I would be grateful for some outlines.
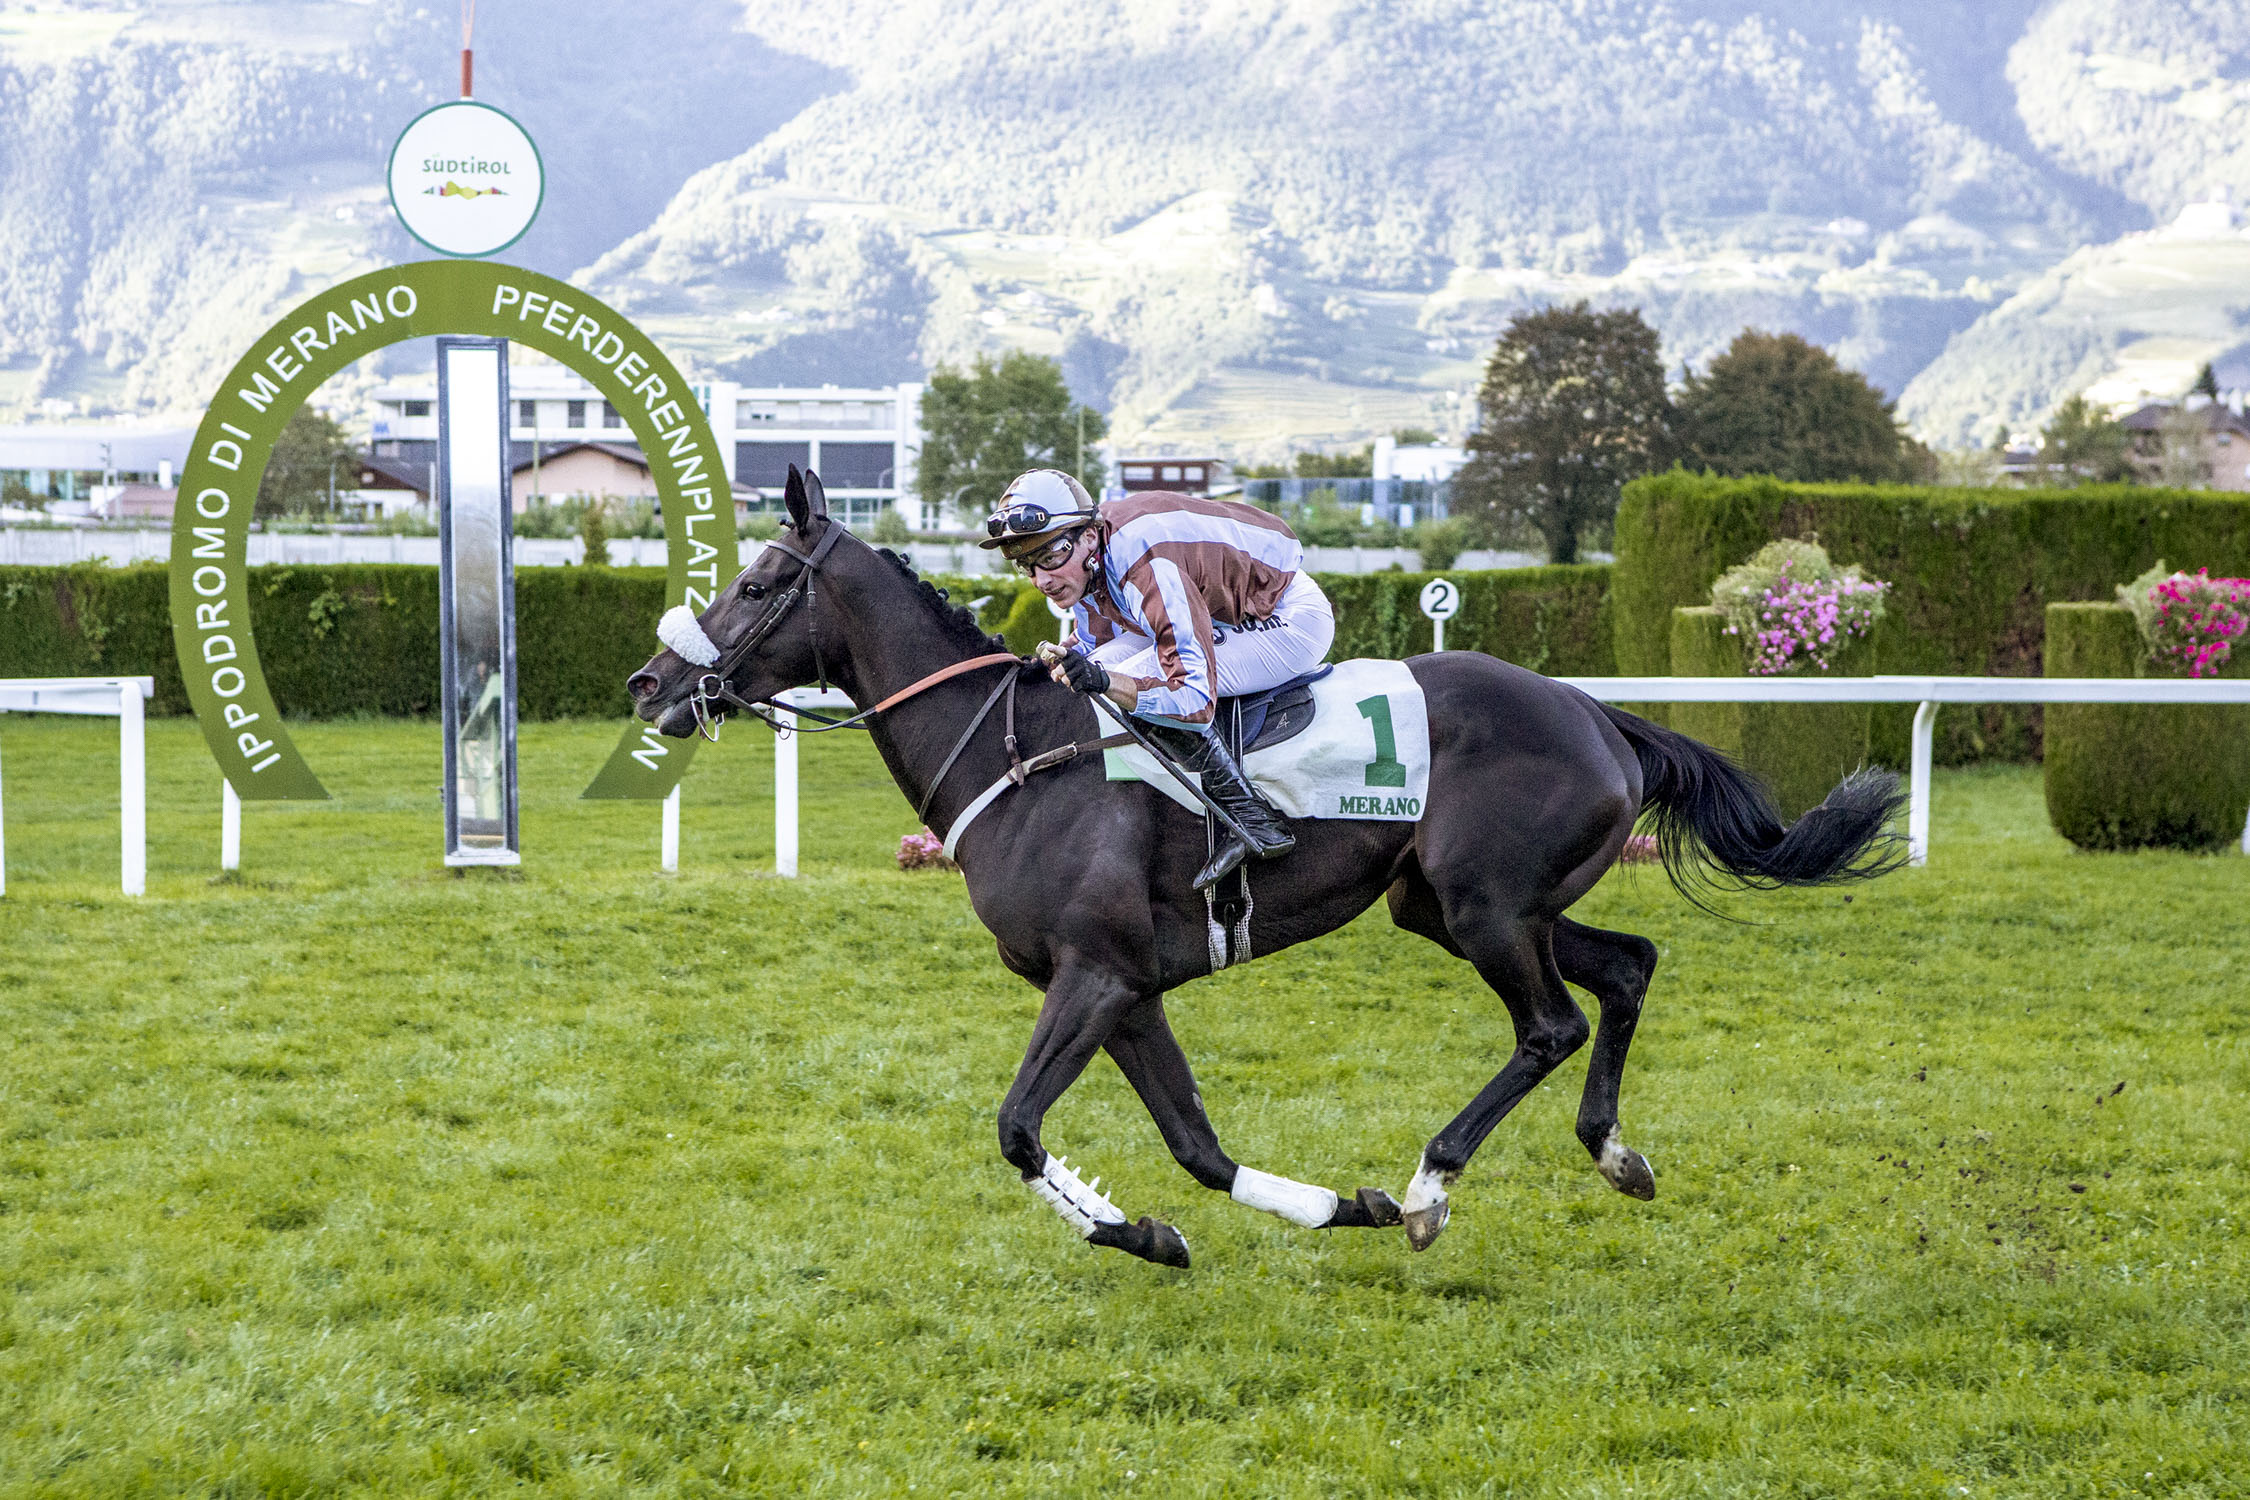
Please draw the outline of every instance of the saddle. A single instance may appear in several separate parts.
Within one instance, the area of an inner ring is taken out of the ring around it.
[[[1286,742],[1304,731],[1314,721],[1314,704],[1310,686],[1334,671],[1331,663],[1256,693],[1220,699],[1214,725],[1237,760],[1249,752]]]

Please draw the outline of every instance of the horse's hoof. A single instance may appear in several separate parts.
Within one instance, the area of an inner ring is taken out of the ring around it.
[[[1106,1223],[1098,1225],[1088,1237],[1089,1244],[1120,1250],[1153,1263],[1187,1269],[1190,1265],[1190,1251],[1184,1238],[1174,1227],[1144,1215],[1136,1224]]]
[[[1381,1228],[1397,1226],[1403,1221],[1400,1206],[1388,1193],[1378,1188],[1359,1187],[1352,1198],[1340,1199],[1334,1212],[1322,1228]]]
[[[1151,1232],[1151,1246],[1145,1258],[1155,1263],[1185,1269],[1190,1267],[1191,1260],[1189,1247],[1183,1235],[1171,1225],[1143,1216],[1138,1226]]]
[[[1598,1170],[1620,1192],[1643,1201],[1653,1200],[1656,1190],[1654,1172],[1643,1155],[1627,1146],[1613,1132],[1604,1142],[1598,1161]]]
[[[1355,1191],[1355,1201],[1366,1215],[1369,1226],[1379,1228],[1399,1226],[1403,1221],[1402,1211],[1397,1201],[1381,1188],[1362,1186]]]
[[[1446,1226],[1450,1212],[1449,1200],[1441,1199],[1435,1203],[1423,1208],[1403,1212],[1402,1219],[1411,1248],[1415,1252],[1424,1251],[1431,1245]]]

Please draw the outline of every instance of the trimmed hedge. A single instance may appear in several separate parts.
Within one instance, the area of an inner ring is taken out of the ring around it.
[[[323,718],[359,713],[426,715],[435,712],[438,687],[438,570],[424,565],[263,566],[251,570],[252,618],[263,666],[278,701],[292,717]],[[189,712],[171,640],[166,566],[0,567],[0,676],[148,674],[156,678],[155,714]],[[523,718],[622,717],[631,709],[622,683],[653,651],[665,584],[659,568],[525,568],[517,573],[519,711]],[[1486,651],[1557,676],[1610,673],[1607,567],[1581,566],[1448,575],[1463,588],[1463,610],[1448,626],[1448,646]],[[1420,614],[1416,596],[1430,574],[1383,573],[1319,578],[1339,613],[1335,656],[1406,656],[1429,649],[1429,623]],[[1027,579],[983,576],[930,580],[964,603],[983,597],[978,620],[989,630],[1008,629],[1019,650],[1055,634],[1052,618]]]
[[[2157,846],[2198,850],[2218,848],[2239,839],[2250,804],[2250,706],[2052,705],[2047,714],[2045,785],[2050,818],[2057,831],[2083,849],[2104,850]],[[2147,678],[2153,675],[2141,635],[2130,611],[2114,603],[2051,604],[2046,610],[2046,676]],[[2250,676],[2250,652],[2221,670],[2228,677]]]
[[[1785,819],[1792,821],[1819,804],[1843,777],[1867,762],[1872,704],[1695,703],[1671,705],[1671,727],[1730,755],[1769,785]],[[1745,646],[1739,637],[1726,634],[1726,618],[1719,609],[1704,606],[1676,609],[1672,616],[1669,667],[1678,676],[1740,676],[1745,674]],[[1838,657],[1843,672],[1822,675],[1870,675],[1875,652],[1873,642],[1855,642]]]
[[[1431,650],[1432,624],[1420,613],[1419,592],[1433,577],[1445,576],[1457,584],[1463,596],[1459,613],[1446,624],[1448,648],[1481,651],[1553,676],[1610,675],[1615,672],[1609,611],[1610,565],[1566,565],[1490,571],[1314,575],[1336,611],[1337,635],[1329,659],[1364,657],[1399,659]],[[1014,576],[931,577],[960,601],[991,597],[978,616],[986,628],[1003,632],[1018,651],[1055,636],[1054,622],[1030,581]]]
[[[1383,572],[1359,575],[1318,575],[1318,581],[1335,607],[1338,628],[1330,659],[1364,657],[1398,659],[1430,651],[1433,626],[1420,612],[1419,591],[1433,578],[1444,575],[1460,586],[1461,611],[1446,624],[1448,649],[1481,651],[1553,677],[1615,674],[1610,613],[1611,566],[1579,564],[1490,571],[1433,573]]]
[[[1616,524],[1615,659],[1622,674],[1668,671],[1672,609],[1705,604],[1717,575],[1777,538],[1815,536],[1840,564],[1860,563],[1868,576],[1893,583],[1882,641],[1884,672],[2039,676],[2048,602],[2101,597],[2163,558],[2176,566],[2234,575],[2250,574],[2250,495],[2111,486],[2049,491],[1957,490],[1901,486],[1787,485],[1768,478],[1728,479],[1676,470],[1627,485]],[[2034,758],[2040,749],[2040,710],[1997,706],[1946,709],[1937,722],[1938,759],[1954,763],[1986,756]],[[1875,713],[1873,749],[1877,760],[1903,765],[1910,741],[1911,707],[1885,705]]]
[[[251,570],[251,614],[263,667],[277,700],[292,717],[325,718],[352,714],[425,715],[435,712],[438,694],[438,570],[424,565],[263,566]],[[147,674],[157,679],[152,713],[189,713],[172,644],[166,566],[150,564],[132,567],[0,568],[0,676]],[[622,684],[652,653],[665,582],[661,569],[526,568],[517,575],[519,713],[526,719],[624,716],[631,708]]]
[[[250,612],[266,677],[291,718],[354,714],[425,715],[436,712],[436,568],[357,561],[333,566],[250,568]],[[0,567],[0,677],[155,676],[152,714],[190,711],[171,643],[171,606],[164,563],[133,567]],[[664,571],[650,567],[531,567],[515,573],[515,672],[521,717],[624,717],[625,679],[656,650],[658,615],[664,613]],[[1447,646],[1491,653],[1553,676],[1609,673],[1609,568],[1536,567],[1491,573],[1448,573],[1462,590],[1462,610],[1447,626]],[[1415,600],[1432,573],[1322,573],[1321,584],[1336,606],[1336,644],[1329,657],[1407,657],[1429,649],[1429,626]],[[1054,637],[1053,619],[1027,579],[930,578],[962,603],[985,599],[976,617],[987,631],[1006,627],[1019,651]]]

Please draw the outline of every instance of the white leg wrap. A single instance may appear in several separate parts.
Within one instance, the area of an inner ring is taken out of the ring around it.
[[[1237,1203],[1271,1213],[1304,1227],[1323,1227],[1333,1217],[1339,1202],[1338,1195],[1331,1189],[1305,1184],[1239,1165],[1230,1193]]]
[[[1030,1180],[1028,1185],[1083,1236],[1090,1236],[1099,1224],[1123,1224],[1126,1216],[1098,1191],[1099,1177],[1090,1184],[1083,1181],[1061,1160],[1048,1155],[1041,1176]]]
[[[1403,1212],[1411,1214],[1442,1204],[1447,1200],[1446,1186],[1447,1178],[1432,1168],[1424,1157],[1409,1186],[1402,1208]]]

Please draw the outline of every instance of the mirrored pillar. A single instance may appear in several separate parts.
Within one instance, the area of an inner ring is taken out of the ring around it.
[[[506,419],[507,387],[506,340],[442,336],[437,340],[439,440],[437,471],[441,575],[441,675],[447,866],[519,864],[516,744],[516,684],[511,536],[512,517]]]

